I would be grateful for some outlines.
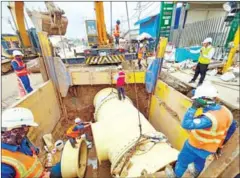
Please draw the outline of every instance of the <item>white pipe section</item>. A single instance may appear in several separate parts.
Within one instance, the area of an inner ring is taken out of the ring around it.
[[[112,174],[115,167],[117,167],[122,158],[126,153],[136,142],[139,138],[140,135],[139,126],[138,110],[134,106],[131,100],[127,97],[124,101],[120,101],[118,98],[116,89],[106,88],[97,93],[94,99],[95,113],[95,117],[96,123],[92,124],[92,130],[97,154],[99,162],[107,160],[110,160],[111,164],[111,170]],[[127,171],[127,177],[136,177],[140,176],[143,170],[150,174],[150,173],[154,173],[163,168],[167,165],[177,160],[178,151],[165,142],[159,142],[156,144],[148,141],[143,143],[133,154],[130,158],[131,163]],[[142,133],[146,135],[164,135],[161,133],[157,132],[144,116],[140,112],[140,118],[142,126]]]

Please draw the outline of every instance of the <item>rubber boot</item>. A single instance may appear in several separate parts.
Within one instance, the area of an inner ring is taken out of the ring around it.
[[[74,149],[76,146],[76,140],[74,138],[70,138],[69,140],[71,144],[71,145]]]
[[[200,172],[198,172],[195,168],[194,164],[191,164],[188,166],[188,170],[193,178],[197,178],[200,174]]]
[[[168,178],[177,178],[177,177],[172,167],[173,166],[167,165],[165,168],[165,173]]]

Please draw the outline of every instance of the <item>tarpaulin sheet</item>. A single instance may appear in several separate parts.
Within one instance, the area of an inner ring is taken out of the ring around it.
[[[175,58],[175,62],[180,62],[184,61],[188,59],[192,60],[193,62],[197,62],[200,55],[200,51],[199,51],[201,47],[191,47],[187,49],[185,48],[178,48],[176,49]]]
[[[160,60],[162,59],[155,59],[149,64],[146,74],[145,81],[146,85],[146,89],[148,93],[152,93],[157,80],[157,77],[159,68]]]

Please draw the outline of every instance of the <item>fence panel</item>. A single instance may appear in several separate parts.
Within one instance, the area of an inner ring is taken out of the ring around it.
[[[219,18],[215,18],[209,19],[205,21],[201,21],[188,24],[186,24],[184,29],[179,29],[173,30],[172,42],[177,46],[175,47],[184,47],[197,45],[201,45],[202,41],[207,37],[212,37],[213,41],[213,46],[218,47],[222,47],[225,45],[230,27],[226,25],[224,21],[224,17],[217,17]]]

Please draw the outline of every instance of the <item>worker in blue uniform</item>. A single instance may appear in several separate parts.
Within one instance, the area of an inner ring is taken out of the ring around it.
[[[17,76],[17,78],[21,88],[23,88],[23,94],[20,95],[23,96],[29,93],[33,90],[30,84],[30,81],[28,76],[29,72],[26,67],[26,64],[22,61],[23,56],[22,52],[17,50],[14,50],[13,53],[14,58],[11,62],[11,64]]]
[[[175,172],[175,177],[182,177],[188,167],[189,164],[194,163],[194,172],[192,172],[193,176],[197,178],[204,168],[205,162],[207,157],[212,154],[216,155],[220,154],[223,146],[230,138],[236,129],[237,128],[237,124],[233,117],[231,112],[225,107],[216,103],[217,92],[216,88],[209,83],[207,83],[202,85],[197,88],[192,99],[194,99],[193,105],[189,108],[185,114],[182,124],[183,128],[191,131],[189,139],[185,143],[178,157],[174,172]],[[203,114],[199,116],[195,117],[195,114],[198,108],[203,108]]]
[[[1,177],[6,178],[34,177],[49,178],[49,177],[54,178],[61,178],[61,162],[57,163],[50,171],[44,169],[43,165],[42,165],[37,156],[39,153],[39,149],[32,144],[27,137],[27,134],[31,126],[35,127],[39,125],[34,121],[33,115],[31,111],[25,108],[19,108],[11,108],[4,111],[2,115],[2,127],[1,144],[2,148],[1,149],[2,153],[1,168]]]

